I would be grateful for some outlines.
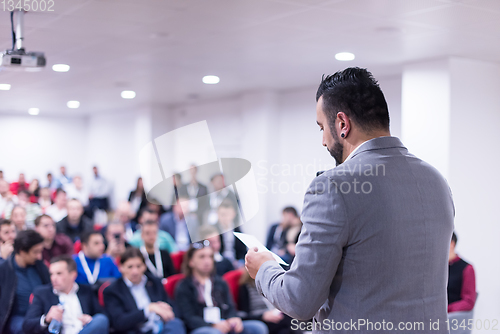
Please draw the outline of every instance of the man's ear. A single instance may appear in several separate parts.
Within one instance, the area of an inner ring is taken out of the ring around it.
[[[351,129],[351,121],[349,117],[343,112],[339,112],[337,113],[338,125],[337,123],[338,128],[336,129],[338,134],[343,138],[345,138],[348,136]],[[341,135],[343,134],[344,136]]]

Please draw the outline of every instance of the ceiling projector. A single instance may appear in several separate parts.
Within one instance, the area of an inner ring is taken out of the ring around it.
[[[24,12],[22,10],[14,12],[11,12],[11,23],[13,46],[11,50],[7,50],[0,54],[0,67],[13,69],[17,68],[21,69],[32,68],[43,68],[46,64],[46,60],[44,54],[41,52],[26,52],[22,44],[24,39],[23,30]],[[16,16],[16,31],[14,31],[14,13]]]
[[[4,67],[8,66],[17,67],[44,67],[46,64],[46,60],[43,53],[39,52],[31,52],[27,53],[22,50],[8,50],[0,54],[0,66]]]

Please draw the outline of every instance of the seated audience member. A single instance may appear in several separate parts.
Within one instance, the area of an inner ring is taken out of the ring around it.
[[[10,191],[13,195],[17,195],[19,191],[24,190],[28,190],[29,188],[29,182],[28,184],[25,180],[25,176],[22,172],[20,175],[19,173],[19,178],[17,182],[12,182],[10,185]]]
[[[41,285],[50,283],[50,278],[48,270],[42,260],[43,238],[34,230],[19,231],[14,243],[14,254],[0,264],[0,333],[9,334],[19,334],[23,333],[22,326],[26,313],[28,309],[30,296],[35,288]]]
[[[66,192],[68,198],[74,198],[79,200],[81,204],[85,207],[89,204],[89,196],[88,192],[84,187],[83,182],[81,176],[75,176],[72,181],[71,183],[67,183],[63,188]]]
[[[159,228],[157,223],[152,221],[146,221],[143,225],[141,231],[141,235],[144,245],[140,247],[141,253],[143,254],[148,271],[156,277],[162,279],[177,273],[175,269],[169,253],[167,250],[160,250],[159,246],[155,243],[158,237]]]
[[[238,304],[241,310],[245,314],[241,317],[245,320],[258,320],[264,322],[267,326],[270,334],[293,334],[292,327],[291,318],[278,310],[266,299],[258,292],[255,283],[246,270],[242,274],[239,283]]]
[[[169,233],[174,239],[179,250],[186,251],[189,247],[191,243],[190,232],[195,232],[199,226],[198,219],[196,214],[189,213],[189,198],[186,196],[180,196],[173,207],[172,210],[163,214],[160,219],[160,229]],[[187,228],[189,223],[189,229]]]
[[[75,261],[68,255],[61,255],[52,259],[49,269],[51,284],[41,286],[34,290],[32,302],[28,309],[23,325],[24,333],[49,333],[48,328],[51,322],[55,320],[61,323],[61,333],[68,334],[104,334],[109,332],[109,322],[98,302],[96,295],[89,286],[83,285],[78,285],[75,281],[77,274]]]
[[[90,231],[82,235],[81,244],[82,249],[78,254],[72,255],[77,264],[77,269],[78,275],[75,281],[79,284],[87,284],[94,285],[99,279],[117,278],[121,275],[117,267],[112,258],[104,254],[104,242],[102,234],[98,231]]]
[[[67,205],[67,216],[57,223],[57,229],[58,233],[63,233],[70,237],[73,242],[80,239],[83,233],[94,230],[93,223],[91,219],[83,215],[84,212],[83,207],[79,201],[75,199],[71,199]]]
[[[46,263],[50,263],[51,259],[54,257],[62,255],[69,255],[73,254],[73,243],[69,237],[61,233],[56,233],[56,224],[50,216],[44,214],[40,216],[35,219],[35,230],[44,238],[43,259]]]
[[[17,232],[14,224],[10,220],[6,219],[0,219],[0,263],[7,259],[12,253],[14,249],[14,241],[16,237]]]
[[[50,207],[52,204],[51,196],[51,192],[49,188],[47,187],[43,188],[41,188],[39,193],[38,204],[39,204],[41,208],[43,213],[45,213],[48,207]]]
[[[120,270],[122,274],[122,278],[118,279],[104,290],[104,301],[106,310],[112,326],[117,334],[125,333],[130,334],[148,333],[153,334],[182,334],[186,332],[183,323],[175,316],[174,307],[168,297],[160,280],[149,273],[147,273],[144,258],[139,250],[131,247],[127,249],[120,259]]]
[[[131,207],[129,208],[132,210],[133,214],[132,219],[136,218],[141,210],[146,207],[147,201],[146,195],[144,189],[142,177],[139,177],[137,181],[136,189],[130,192],[129,196],[128,201],[129,202]]]
[[[134,215],[131,209],[130,203],[126,201],[121,201],[118,205],[114,213],[113,220],[115,222],[120,222],[124,226],[125,232],[124,236],[126,241],[132,240],[133,236],[137,229],[137,222],[131,220]],[[107,225],[102,228],[102,232],[105,236],[106,233]]]
[[[462,259],[456,254],[455,249],[457,242],[457,237],[455,233],[453,233],[450,245],[449,258],[449,277],[447,290],[448,296],[448,313],[462,311],[471,311],[474,307],[477,295],[475,285],[475,273],[472,265]]]
[[[241,232],[240,228],[235,226],[235,221],[237,217],[237,213],[231,200],[225,200],[220,205],[217,211],[218,217],[218,222],[216,226],[220,235],[220,242],[221,244],[220,253],[231,261],[235,267],[240,267],[244,265],[244,258],[248,249],[241,241],[241,240],[234,236],[233,231],[237,232]]]
[[[269,229],[266,243],[266,247],[271,251],[275,253],[281,257],[285,256],[286,252],[286,235],[288,228],[292,225],[292,221],[297,217],[298,217],[298,213],[294,207],[285,207],[282,212],[282,218],[280,223],[273,224]]]
[[[206,226],[200,231],[200,235],[205,239],[209,241],[210,245],[214,252],[214,256],[216,271],[217,276],[222,276],[226,273],[234,269],[232,262],[228,259],[221,255],[220,251],[221,245],[220,238],[219,234],[214,226]]]
[[[90,183],[89,192],[89,205],[92,211],[94,211],[98,209],[106,211],[109,207],[109,201],[108,196],[109,198],[110,188],[108,182],[99,174],[98,167],[94,165],[93,170],[94,176]]]
[[[57,184],[57,188],[62,188],[67,184],[68,184],[72,182],[72,178],[67,175],[65,166],[61,166],[60,169],[60,175],[56,180]]]
[[[133,237],[129,242],[133,247],[140,248],[143,244],[143,242],[140,229],[141,229],[143,224],[147,221],[152,221],[158,223],[159,218],[158,213],[152,210],[145,208],[147,209],[142,210],[138,218],[139,223],[137,227],[137,231],[135,232]],[[157,243],[160,249],[168,250],[170,254],[177,251],[177,246],[174,240],[170,234],[164,231],[160,230],[158,233]]]
[[[18,232],[27,229],[26,220],[26,211],[23,207],[19,205],[15,205],[9,215],[6,215],[6,218],[11,220],[14,224]]]
[[[67,216],[68,213],[67,208],[67,197],[66,193],[63,189],[59,188],[58,190],[57,188],[56,194],[54,200],[54,204],[45,209],[45,214],[46,214],[52,217],[55,222],[57,223]]]
[[[119,258],[126,248],[131,246],[125,241],[125,231],[122,222],[115,221],[108,224],[104,234],[105,238],[105,250],[106,254],[112,258],[116,264],[116,259]]]
[[[198,222],[202,222],[206,212],[209,208],[209,201],[208,190],[206,186],[198,181],[197,176],[197,169],[196,165],[192,164],[189,169],[191,178],[189,183],[183,184],[179,186],[177,190],[178,194],[177,198],[185,197],[188,201],[187,210],[183,211],[187,214],[187,213],[196,214]]]
[[[286,232],[286,252],[284,256],[282,256],[283,260],[288,263],[292,262],[295,256],[295,248],[299,238],[301,231],[302,227],[302,223],[299,217],[296,217],[293,221],[291,225]]]
[[[19,191],[17,196],[18,198],[18,206],[24,208],[25,212],[25,217],[26,227],[32,229],[34,226],[34,221],[41,213],[42,215],[42,210],[40,206],[36,203],[30,203],[30,196],[29,192],[25,190]]]
[[[0,217],[4,217],[12,211],[12,209],[17,202],[17,196],[14,195],[10,192],[9,187],[9,183],[2,179],[0,181]]]
[[[33,179],[29,186],[28,191],[31,204],[32,203],[38,203],[39,194],[40,190],[39,180],[37,179]]]
[[[47,180],[44,184],[44,187],[46,187],[50,189],[51,191],[55,191],[58,187],[58,183],[56,179],[55,179],[51,173],[48,173],[47,176]]]
[[[237,312],[227,284],[223,279],[215,275],[214,266],[213,249],[206,245],[210,244],[206,241],[194,243],[186,253],[184,263],[184,271],[186,278],[180,282],[176,290],[176,302],[179,307],[181,316],[191,334],[204,334],[237,333],[268,334],[268,328],[263,322],[253,320],[245,321],[236,316]]]

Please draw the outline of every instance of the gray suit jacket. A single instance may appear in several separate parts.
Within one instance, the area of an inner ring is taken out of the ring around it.
[[[448,252],[453,229],[454,209],[451,193],[446,181],[436,169],[410,154],[397,137],[379,137],[362,144],[349,160],[315,178],[306,192],[301,219],[304,225],[296,248],[296,256],[289,271],[285,272],[276,261],[268,261],[262,265],[256,277],[257,288],[274,306],[295,319],[308,320],[314,317],[314,333],[349,333],[385,333],[392,323],[393,332],[424,333],[448,333],[446,325],[447,309]],[[400,322],[406,327],[412,330],[399,330]]]

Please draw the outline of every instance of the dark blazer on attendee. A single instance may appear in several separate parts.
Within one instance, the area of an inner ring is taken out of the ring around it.
[[[14,260],[14,253],[10,257],[0,264],[0,333],[4,333],[5,328],[11,312],[16,294],[17,284],[17,276],[15,271],[13,262]],[[36,261],[35,268],[41,278],[42,284],[46,284],[50,283],[50,276],[47,268],[43,261]]]
[[[266,246],[269,250],[271,250],[276,242],[274,238],[277,228],[281,224],[277,223],[270,226],[267,237]],[[281,244],[277,246],[282,247],[286,244],[286,230],[282,230],[279,240]]]
[[[90,231],[94,229],[92,220],[86,216],[82,215],[79,223],[75,228],[70,224],[67,216],[57,223],[57,233],[61,233],[65,234],[74,242],[80,239],[83,234]]]
[[[115,329],[115,334],[141,333],[140,328],[147,320],[143,311],[138,309],[135,300],[123,278],[119,278],[104,290],[104,296],[105,310],[111,323],[111,327]],[[146,289],[150,298],[151,302],[155,302],[162,301],[167,303],[171,306],[176,314],[176,309],[172,302],[168,297],[162,284],[160,279],[154,277],[149,273],[145,273],[148,280],[146,284]]]
[[[175,299],[179,308],[180,315],[186,326],[189,332],[200,327],[210,326],[212,325],[204,321],[203,310],[206,305],[207,304],[198,302],[198,293],[192,277],[185,277],[179,284],[176,290]],[[222,319],[228,319],[237,316],[237,312],[227,284],[221,277],[213,276],[212,279],[213,284],[212,293],[214,301],[214,305],[220,308]]]
[[[176,271],[172,260],[170,254],[167,250],[160,250],[161,259],[162,259],[163,268],[163,272],[164,278],[178,273]],[[153,265],[157,266],[156,265],[155,261],[152,261]],[[149,267],[146,272],[150,273]]]
[[[52,306],[59,304],[59,297],[53,292],[53,288],[51,284],[47,284],[39,287],[34,291],[32,304],[30,305],[23,324],[23,329],[25,333],[31,333],[35,334],[44,333],[48,333],[48,329],[40,327],[40,320],[42,315],[46,315]],[[93,316],[98,313],[104,312],[99,304],[96,296],[90,286],[80,285],[77,294],[78,298],[79,298],[83,314],[87,314]]]
[[[234,235],[235,242],[234,240],[235,257],[237,260],[244,259],[247,252],[247,248],[243,242],[238,238]],[[219,235],[221,245],[220,252],[222,255],[225,250],[224,238],[223,238],[222,234]],[[235,227],[234,232],[241,232],[240,227]],[[233,230],[228,232],[225,233],[233,233]]]

